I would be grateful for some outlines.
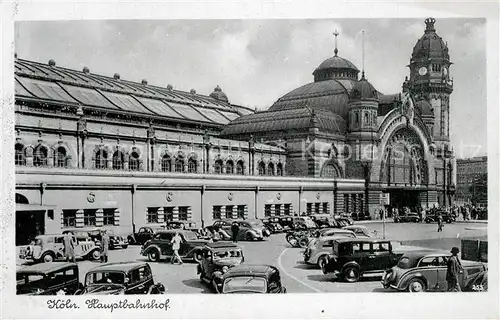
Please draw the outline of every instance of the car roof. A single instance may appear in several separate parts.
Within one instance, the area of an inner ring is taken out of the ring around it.
[[[20,268],[22,269],[17,270],[17,273],[30,274],[45,274],[63,269],[63,268],[72,267],[77,267],[77,263],[63,262],[48,262],[46,263],[41,263],[27,266]]]
[[[346,230],[353,229],[357,229],[355,228],[363,229],[367,229],[367,227],[362,225],[348,225],[350,226],[346,226],[342,228]]]
[[[156,233],[162,234],[163,233],[169,233],[174,234],[176,232],[180,233],[193,232],[192,230],[178,229],[163,229],[165,230],[160,230]]]
[[[424,257],[432,257],[445,256],[449,256],[452,254],[449,252],[443,251],[439,251],[430,249],[428,250],[423,250],[409,251],[404,253],[403,256],[408,258],[411,260],[418,260]]]
[[[88,271],[91,272],[106,271],[110,271],[124,272],[143,266],[147,266],[147,263],[143,262],[131,261],[126,262],[110,263],[100,265]]]
[[[207,247],[215,249],[224,248],[240,248],[239,246],[231,242],[226,241],[223,241],[219,242],[207,243],[206,246]]]
[[[232,276],[250,276],[248,275],[266,277],[270,275],[273,267],[270,265],[245,264],[244,264],[241,264],[230,269],[224,276],[226,278]]]
[[[372,243],[387,242],[391,242],[388,240],[379,239],[373,238],[342,238],[335,241],[340,243],[357,242],[367,242]]]
[[[341,239],[345,239],[346,237],[342,235],[331,235],[327,236],[322,236],[318,238],[320,240],[318,241],[334,240]],[[347,237],[347,239],[353,239],[355,238],[351,238]]]
[[[323,232],[330,232],[347,233],[353,233],[353,231],[351,230],[340,228],[327,228],[320,231]]]

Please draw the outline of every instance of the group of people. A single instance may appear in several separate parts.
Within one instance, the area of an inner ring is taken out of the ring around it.
[[[76,262],[75,248],[77,244],[74,236],[70,233],[66,233],[63,239],[64,254],[66,261],[71,262]],[[100,262],[104,263],[108,262],[108,255],[110,239],[105,229],[100,231],[101,240],[100,245]]]

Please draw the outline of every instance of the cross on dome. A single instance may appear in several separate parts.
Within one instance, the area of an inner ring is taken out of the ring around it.
[[[334,53],[336,57],[338,53],[337,44],[337,38],[339,34],[339,32],[337,30],[336,28],[333,34],[335,37],[335,46]]]

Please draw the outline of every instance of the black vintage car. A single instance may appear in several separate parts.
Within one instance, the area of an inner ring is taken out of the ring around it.
[[[20,295],[72,295],[83,286],[79,282],[79,271],[77,263],[57,262],[50,262],[48,263],[42,263],[23,267],[16,272],[16,293]]]
[[[425,222],[428,223],[436,223],[438,220],[439,213],[442,217],[444,222],[448,223],[452,223],[456,221],[456,217],[455,217],[451,214],[445,211],[433,211],[435,212],[428,213],[425,217]]]
[[[199,239],[193,231],[187,230],[165,230],[157,232],[152,239],[147,241],[141,248],[141,255],[148,257],[149,261],[154,262],[172,257],[173,253],[173,250],[171,242],[176,232],[180,235],[182,241],[180,245],[179,254],[182,258],[192,259],[196,262],[200,261],[202,257],[201,251],[204,246],[210,242],[209,240]]]
[[[226,273],[224,274],[223,279],[222,293],[226,294],[235,293],[286,293],[286,288],[282,285],[279,271],[276,267],[269,265],[252,265],[242,264],[231,269]]]
[[[394,218],[394,222],[396,223],[400,223],[413,222],[417,223],[421,221],[421,219],[418,214],[409,212],[405,214],[396,216]]]
[[[222,279],[224,274],[232,268],[244,262],[244,257],[242,248],[231,242],[218,242],[207,244],[202,250],[202,258],[197,267],[197,272],[200,276],[200,280],[209,284],[215,293],[220,293],[222,289]]]
[[[158,232],[159,231],[165,230],[166,229],[165,225],[160,227],[141,227],[138,231],[133,234],[127,237],[129,245],[130,244],[137,244],[142,245],[147,241],[153,238],[154,234]]]
[[[284,231],[283,227],[282,226],[279,222],[280,221],[279,217],[275,216],[270,216],[272,217],[269,217],[262,219],[262,221],[264,225],[270,232],[274,234],[279,233]]]
[[[404,253],[393,253],[391,241],[368,238],[360,238],[350,239],[346,238],[344,239],[337,239],[333,241],[333,245],[332,254],[329,255],[326,263],[322,265],[322,270],[324,274],[333,273],[337,273],[338,277],[348,282],[355,282],[365,275],[373,275],[378,274],[382,275],[385,270],[396,265],[399,259]]]
[[[165,293],[166,289],[162,283],[154,283],[152,272],[148,263],[140,262],[121,262],[119,263],[110,263],[99,266],[90,270],[86,275],[84,288],[74,293],[77,295],[108,295],[131,294],[161,294]]]
[[[293,216],[287,215],[283,215],[285,216],[279,216],[279,223],[283,228],[284,231],[291,230],[293,227]]]

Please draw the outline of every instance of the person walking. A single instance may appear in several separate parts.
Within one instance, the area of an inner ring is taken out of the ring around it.
[[[175,264],[177,260],[182,266],[183,262],[179,254],[180,244],[182,243],[182,239],[177,231],[171,241],[173,252],[172,258],[171,259],[171,263],[174,264]]]
[[[101,233],[101,262],[106,263],[108,262],[108,255],[110,239],[108,234],[106,230],[102,230]]]
[[[441,213],[439,213],[438,216],[437,221],[438,219],[438,230],[436,231],[441,232],[442,232],[443,226],[443,218]]]
[[[235,222],[234,221],[231,227],[232,236],[232,240],[235,244],[237,241],[237,239],[239,231],[239,225]]]
[[[65,257],[67,262],[76,262],[75,251],[74,252],[75,246],[74,239],[72,235],[73,234],[68,233],[64,235],[63,241]]]
[[[450,292],[462,292],[459,284],[459,275],[464,272],[460,261],[458,257],[458,254],[460,251],[458,247],[453,247],[451,250],[452,256],[448,259],[447,264],[447,269],[446,278],[448,286],[447,291]]]

